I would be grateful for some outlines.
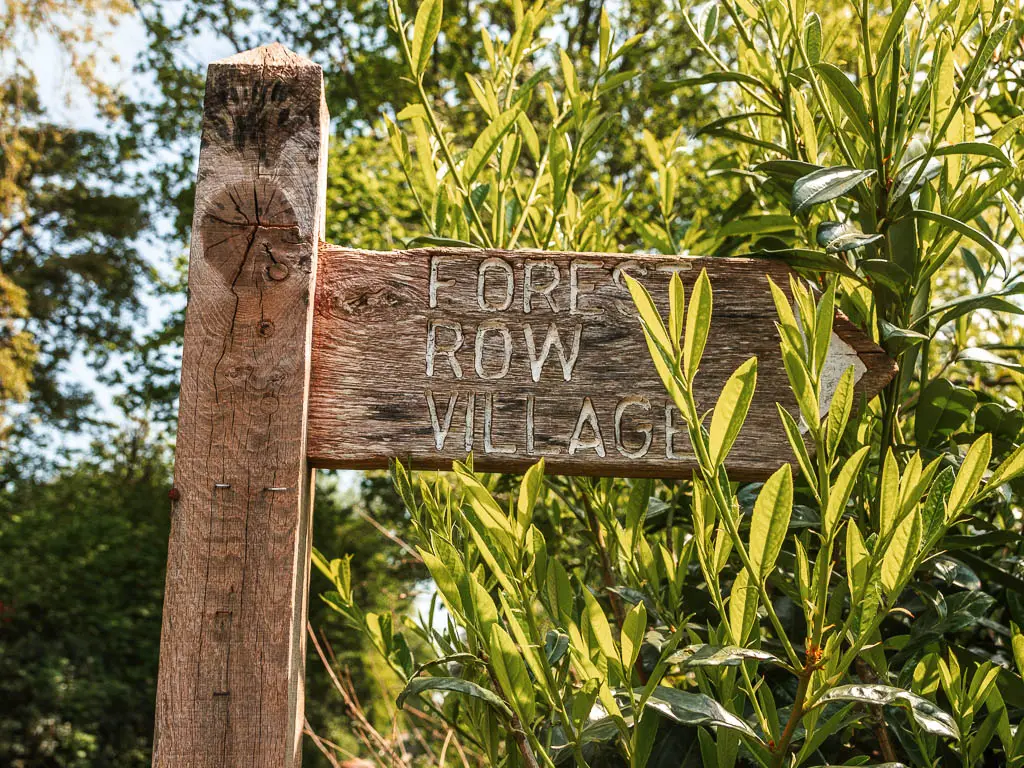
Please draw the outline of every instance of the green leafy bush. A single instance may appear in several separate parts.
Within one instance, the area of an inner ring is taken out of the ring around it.
[[[796,458],[760,485],[731,482],[727,462],[757,385],[757,359],[739,366],[711,411],[702,414],[691,391],[708,343],[713,288],[703,274],[686,292],[677,276],[670,285],[667,323],[641,284],[629,283],[655,366],[685,423],[700,468],[687,483],[545,477],[540,463],[520,480],[475,474],[470,457],[449,475],[416,476],[397,463],[392,478],[410,516],[409,537],[436,591],[420,616],[362,611],[353,593],[359,564],[315,554],[315,563],[335,587],[322,598],[368,640],[405,688],[387,715],[404,738],[383,737],[384,721],[354,717],[355,733],[387,765],[793,766],[802,765],[1024,765],[1024,649],[1021,556],[1022,384],[1019,350],[1020,279],[1022,107],[1014,55],[1022,35],[1021,11],[999,2],[865,3],[812,9],[807,2],[729,0],[683,9],[678,17],[703,54],[696,72],[635,71],[618,66],[639,39],[620,39],[604,11],[592,59],[576,62],[545,39],[548,6],[513,3],[514,26],[502,34],[481,31],[488,66],[467,76],[483,124],[471,141],[445,126],[445,94],[430,95],[424,82],[442,24],[441,0],[426,0],[409,22],[393,0],[389,14],[416,98],[387,123],[388,137],[429,233],[411,243],[617,251],[623,242],[666,254],[689,251],[785,260],[799,272],[786,291],[774,285],[782,357],[801,418],[778,409]],[[676,130],[660,136],[636,126],[651,172],[632,189],[593,172],[615,120],[610,95],[632,79],[654,77],[665,94],[703,88],[723,113],[699,131],[700,150]],[[848,370],[821,418],[822,371],[839,308],[895,357],[900,373],[877,399],[857,404]],[[706,186],[732,203],[680,213],[680,189],[698,151],[710,157]]]

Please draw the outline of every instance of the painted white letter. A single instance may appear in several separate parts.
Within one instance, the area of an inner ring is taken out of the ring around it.
[[[668,404],[665,407],[665,422],[666,444],[665,455],[667,459],[681,458],[675,454],[673,441],[674,435],[682,431],[682,430],[673,426],[673,413],[675,410],[674,405]]]
[[[508,309],[513,301],[514,287],[514,278],[512,265],[500,258],[492,257],[482,261],[478,269],[477,294],[478,304],[481,309],[487,311],[503,311]],[[487,272],[492,269],[496,269],[505,272],[505,285],[501,301],[493,304],[486,296],[486,280]]]
[[[440,287],[449,287],[455,285],[455,279],[445,280],[438,279],[438,271],[441,264],[452,260],[451,256],[431,256],[429,272],[429,286],[428,290],[429,300],[429,307],[433,308],[437,306],[437,289]]]
[[[543,367],[553,346],[557,348],[561,364],[564,381],[570,381],[575,364],[578,358],[582,331],[582,324],[576,326],[574,333],[571,355],[567,355],[560,338],[560,334],[555,323],[550,323],[539,355],[538,357],[532,324],[526,323],[524,327],[524,334],[529,356],[533,382],[540,382]]]
[[[572,260],[570,267],[570,314],[589,314],[594,315],[603,313],[602,309],[597,307],[585,308],[580,304],[581,294],[589,294],[594,292],[595,286],[591,284],[585,287],[580,285],[579,276],[579,270],[588,268],[593,269],[600,269],[604,266],[600,261],[588,260]]]
[[[594,449],[599,457],[604,457],[606,452],[604,446],[596,413],[590,398],[585,396],[570,442],[568,451],[569,455],[575,455],[579,450]],[[585,425],[589,425],[594,435],[591,439],[584,440],[580,437]]]
[[[471,452],[473,448],[475,433],[475,393],[471,392],[468,396],[465,421],[466,422],[465,435],[465,449],[467,453]]]
[[[456,322],[449,322],[441,320],[428,320],[428,326],[426,344],[426,375],[431,378],[434,374],[435,359],[438,354],[442,354],[446,356],[456,379],[461,379],[463,374],[461,366],[456,357],[456,352],[462,347],[464,340],[461,324]],[[437,329],[446,329],[454,332],[454,340],[448,345],[439,345],[437,338]]]
[[[525,313],[530,313],[532,309],[532,295],[536,294],[542,297],[552,312],[557,314],[558,308],[551,294],[560,282],[560,271],[557,265],[549,261],[526,260],[524,270],[523,307]],[[551,280],[541,287],[534,286],[532,275],[535,268],[550,270]]]
[[[485,396],[484,425],[484,452],[488,454],[494,453],[501,454],[512,454],[516,453],[516,447],[512,445],[503,446],[494,444],[492,439],[494,402],[494,394],[490,393]]]
[[[434,432],[435,444],[438,451],[443,450],[446,439],[451,426],[453,416],[458,398],[458,393],[449,394],[447,409],[443,425],[439,421],[433,392],[429,390],[425,392],[431,422]]]
[[[475,352],[475,369],[478,376],[483,379],[500,379],[507,375],[510,367],[512,352],[512,340],[510,331],[504,323],[494,320],[482,322],[476,331]],[[497,372],[485,373],[483,366],[483,355],[486,338],[489,332],[494,332],[501,338],[503,347],[501,368]]]
[[[644,435],[644,440],[642,445],[639,449],[631,451],[625,447],[622,437],[622,420],[625,410],[631,406],[635,406],[648,413],[651,409],[650,402],[643,396],[629,395],[620,400],[615,409],[614,430],[616,448],[624,456],[631,459],[639,459],[646,455],[652,445],[653,431],[653,423],[647,419],[636,423],[636,430]]]

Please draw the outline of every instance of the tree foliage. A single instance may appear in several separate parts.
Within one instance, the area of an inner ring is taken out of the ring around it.
[[[90,400],[88,391],[67,380],[68,365],[76,354],[84,354],[100,367],[116,349],[131,346],[133,325],[140,319],[140,291],[147,282],[148,268],[139,253],[136,240],[148,226],[148,209],[130,164],[139,157],[137,140],[124,126],[133,109],[98,72],[106,52],[105,31],[130,9],[122,0],[89,0],[85,2],[37,0],[5,4],[0,32],[0,55],[4,60],[0,83],[0,380],[0,431],[12,429],[12,403],[31,399],[31,416],[71,430],[82,424]],[[108,121],[111,130],[92,130],[62,124],[50,111],[59,94],[41,93],[39,54],[30,54],[42,38],[51,45],[97,115]],[[22,419],[19,432],[24,436],[32,422]]]
[[[559,9],[514,3],[512,25],[480,24],[487,65],[467,75],[473,104],[485,117],[468,135],[451,127],[462,108],[430,88],[431,49],[445,50],[441,0],[426,0],[411,14],[392,0],[389,19],[413,94],[386,127],[429,235],[487,246],[611,250],[630,242],[667,255],[684,251],[785,260],[804,275],[776,293],[779,344],[799,413],[778,412],[797,458],[762,484],[740,485],[729,479],[728,460],[757,385],[757,359],[740,365],[709,412],[693,399],[714,301],[704,276],[689,288],[673,278],[668,324],[640,283],[629,283],[655,366],[684,420],[699,467],[689,483],[545,478],[541,462],[517,482],[473,473],[471,457],[448,476],[418,477],[396,463],[392,477],[412,520],[411,538],[437,590],[425,615],[365,612],[354,595],[358,563],[319,555],[315,562],[335,588],[322,596],[408,684],[389,714],[427,744],[422,755],[390,754],[387,765],[438,764],[456,742],[462,760],[481,765],[558,766],[891,764],[1019,765],[1024,761],[1020,553],[1021,424],[1010,416],[1022,399],[1016,343],[1020,274],[1019,73],[1010,62],[1023,24],[1019,10],[998,2],[853,4],[838,8],[739,0],[684,8],[677,18],[702,53],[657,83],[663,93],[703,93],[719,112],[685,145],[682,131],[631,126],[653,171],[643,179],[604,175],[606,140],[619,118],[612,93],[649,72],[618,71],[615,64],[639,42],[617,30],[603,11],[595,47],[580,56],[542,34]],[[837,307],[855,320],[900,363],[897,379],[872,403],[855,403],[852,369],[842,376],[826,416],[821,416],[822,378]],[[706,202],[682,208],[683,173],[696,160],[707,159]],[[369,749],[381,747],[373,729],[355,723]]]

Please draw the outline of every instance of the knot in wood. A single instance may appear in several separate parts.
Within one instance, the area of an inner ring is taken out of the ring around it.
[[[296,246],[305,245],[295,211],[282,189],[273,180],[262,178],[253,181],[237,182],[223,187],[207,199],[201,219],[201,233],[204,258],[232,288],[257,284],[261,279],[283,280],[294,267],[301,268],[308,260]]]

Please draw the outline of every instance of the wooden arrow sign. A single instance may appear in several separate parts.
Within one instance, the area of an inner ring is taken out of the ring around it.
[[[565,474],[688,477],[695,466],[684,425],[656,373],[623,275],[641,280],[666,312],[668,278],[677,271],[689,293],[702,268],[707,270],[715,296],[710,340],[695,387],[701,410],[712,407],[731,372],[753,355],[760,361],[757,392],[741,435],[727,463],[735,479],[762,479],[793,457],[776,410],[776,401],[800,419],[783,367],[767,275],[789,293],[788,267],[779,263],[750,259],[446,249],[423,249],[382,253],[350,250],[326,245],[321,248],[315,298],[307,454],[317,467],[381,468],[393,457],[409,461],[414,468],[446,469],[472,451],[478,469],[519,472],[543,457],[550,471]],[[872,398],[894,375],[894,363],[847,319],[837,314],[821,406],[826,412],[837,380],[850,365],[855,367],[858,393]]]
[[[757,396],[728,463],[735,478],[760,478],[791,458],[774,402],[796,413],[782,366],[766,274],[788,292],[787,269],[780,264],[750,260],[438,249],[373,253],[320,245],[325,215],[328,123],[321,68],[277,44],[217,61],[209,69],[193,223],[175,469],[153,763],[156,768],[297,768],[301,761],[304,669],[314,467],[382,468],[396,456],[419,468],[446,468],[472,450],[478,468],[517,471],[544,457],[553,472],[600,475],[685,477],[694,466],[684,427],[657,377],[623,279],[626,273],[640,280],[663,303],[668,277],[677,271],[688,288],[706,267],[715,293],[712,331],[696,386],[701,408],[712,407],[728,375],[751,355],[760,358]],[[833,383],[850,364],[858,370],[857,390],[870,398],[893,376],[893,363],[846,319],[837,316],[828,376]]]

